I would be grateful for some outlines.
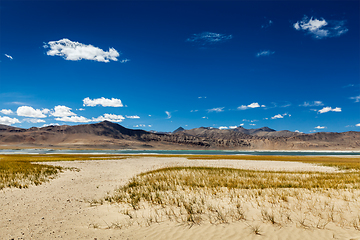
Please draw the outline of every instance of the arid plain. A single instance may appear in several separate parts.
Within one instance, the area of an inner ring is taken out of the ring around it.
[[[341,158],[327,156],[327,166],[323,166],[324,158],[304,157],[300,158],[288,157],[289,162],[280,157],[263,157],[245,156],[237,159],[215,156],[185,157],[175,156],[88,156],[76,161],[52,161],[63,159],[60,155],[43,156],[32,156],[33,160],[39,159],[43,164],[63,167],[62,171],[52,179],[36,186],[29,183],[26,188],[4,187],[1,191],[1,219],[0,226],[2,239],[191,239],[360,239],[360,221],[359,158],[355,157]],[[1,161],[8,156],[2,155]],[[318,161],[323,164],[310,163]]]

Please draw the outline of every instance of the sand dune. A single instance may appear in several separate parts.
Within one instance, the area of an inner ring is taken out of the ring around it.
[[[101,205],[91,206],[95,201],[100,199],[120,185],[124,184],[135,174],[166,166],[193,165],[199,165],[233,167],[252,169],[282,170],[291,168],[306,171],[336,171],[336,169],[316,166],[309,164],[289,162],[245,161],[196,161],[183,158],[170,158],[140,157],[117,160],[58,162],[47,163],[67,167],[77,167],[80,171],[66,171],[57,178],[39,186],[32,186],[27,189],[6,189],[0,192],[1,215],[0,224],[0,239],[7,239],[155,239],[308,239],[360,239],[360,231],[346,225],[342,226],[331,223],[322,229],[311,226],[307,228],[301,227],[296,222],[285,225],[272,224],[255,217],[248,214],[248,221],[231,222],[227,224],[214,224],[206,223],[192,226],[168,220],[152,224],[148,227],[134,224],[120,229],[108,228],[114,223],[119,222],[124,218],[121,205],[105,203]],[[334,199],[335,203],[349,207],[342,212],[345,216],[351,209],[351,214],[360,216],[360,207],[359,202],[355,200],[347,205],[339,200]],[[254,234],[252,227],[256,225],[260,227],[260,235]],[[356,190],[351,193],[360,196],[360,191]],[[317,204],[316,195],[312,203]]]

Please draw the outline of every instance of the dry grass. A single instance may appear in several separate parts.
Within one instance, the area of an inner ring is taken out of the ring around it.
[[[49,180],[50,179],[54,178],[57,174],[65,169],[61,167],[57,166],[52,166],[43,164],[39,164],[38,162],[57,161],[89,160],[94,160],[94,155],[85,155],[81,154],[77,155],[71,154],[51,154],[37,155],[23,154],[24,155],[16,154],[13,155],[0,155],[0,190],[8,187],[25,188],[29,187],[31,185],[38,185]],[[107,155],[96,155],[96,160],[103,159],[107,159],[110,157]]]
[[[125,220],[147,226],[152,223],[168,220],[186,223],[190,225],[199,224],[206,221],[215,224],[222,224],[237,221],[244,221],[251,226],[258,226],[258,221],[279,225],[295,224],[304,228],[317,228],[322,229],[331,224],[359,229],[359,220],[360,204],[358,200],[360,196],[360,177],[358,172],[338,173],[300,173],[278,172],[252,171],[224,168],[188,167],[175,167],[161,169],[141,174],[131,179],[128,184],[119,188],[112,194],[107,196],[104,200],[114,203],[120,204],[122,209],[126,209],[126,216],[133,216]],[[259,227],[250,227],[255,234],[260,233]]]

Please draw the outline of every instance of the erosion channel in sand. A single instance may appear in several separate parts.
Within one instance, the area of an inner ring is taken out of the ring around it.
[[[178,189],[176,197],[174,192],[169,192],[169,201],[162,204],[140,201],[136,208],[125,202],[109,201],[109,196],[116,196],[116,190],[127,184],[131,178],[138,174],[166,167],[197,166],[233,168],[262,171],[292,171],[306,172],[308,176],[321,172],[329,174],[339,172],[336,168],[297,162],[230,160],[193,160],[177,157],[130,157],[122,159],[56,162],[46,162],[52,165],[75,168],[81,171],[65,171],[49,182],[24,189],[6,188],[1,191],[1,201],[0,239],[7,239],[187,239],[260,239],[332,239],[360,239],[360,191],[356,189],[315,189],[293,188],[235,189],[220,188],[214,191],[206,188],[194,192],[188,188]],[[177,204],[170,204],[170,199],[183,199]]]

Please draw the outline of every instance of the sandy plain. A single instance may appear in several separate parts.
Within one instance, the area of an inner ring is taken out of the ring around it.
[[[302,239],[360,239],[360,231],[351,225],[358,215],[360,221],[360,201],[355,197],[351,199],[343,199],[348,193],[352,196],[360,196],[360,190],[332,195],[340,197],[318,200],[325,197],[319,193],[305,192],[302,197],[308,200],[312,207],[321,211],[321,207],[333,205],[339,218],[336,224],[331,222],[322,227],[315,227],[315,220],[310,215],[306,215],[308,210],[298,202],[292,205],[293,221],[283,224],[273,224],[264,220],[255,205],[251,202],[243,203],[247,210],[246,220],[230,222],[225,224],[213,224],[206,222],[199,225],[188,225],[181,222],[166,220],[144,226],[135,221],[124,227],[118,229],[111,227],[114,223],[125,221],[130,222],[123,213],[122,205],[105,202],[101,204],[91,204],[95,200],[102,199],[118,187],[127,183],[130,178],[137,174],[162,167],[175,166],[205,166],[228,167],[258,170],[287,171],[312,171],[333,172],[338,170],[333,168],[295,162],[230,160],[190,160],[183,158],[135,157],[124,159],[60,162],[50,162],[46,164],[77,168],[81,171],[65,171],[51,181],[38,186],[31,186],[26,189],[5,189],[0,192],[0,239]],[[301,216],[308,216],[306,225],[301,226]],[[259,228],[259,234],[254,234],[254,227]],[[269,205],[270,210],[273,206],[275,211],[276,206]],[[139,213],[137,219],[142,218]]]

